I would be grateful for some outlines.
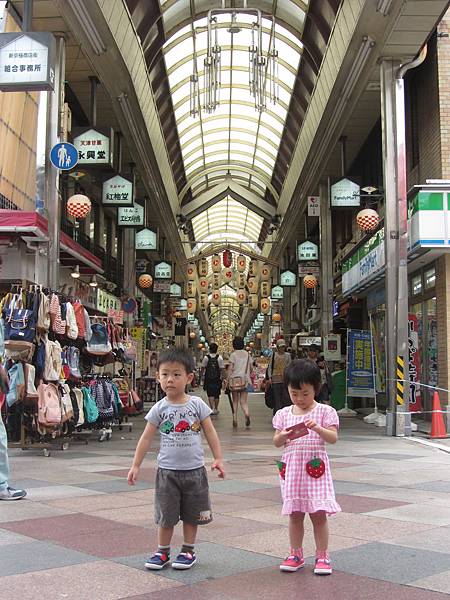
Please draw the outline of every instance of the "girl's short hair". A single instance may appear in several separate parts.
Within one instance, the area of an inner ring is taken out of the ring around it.
[[[210,352],[214,354],[215,353],[217,353],[218,349],[218,345],[214,342],[210,344],[209,347]]]
[[[309,384],[313,386],[316,393],[320,390],[321,384],[321,376],[320,369],[314,361],[307,359],[298,359],[291,361],[284,371],[284,381],[286,386],[290,386],[295,389],[300,389],[302,385]]]
[[[245,349],[244,348],[244,339],[241,337],[235,337],[233,340],[232,344],[234,349],[237,350]]]
[[[195,369],[195,365],[193,357],[191,353],[187,350],[183,348],[176,348],[174,347],[159,354],[157,365],[157,370],[159,371],[162,365],[168,363],[178,363],[183,365],[185,369],[187,374],[193,373]]]

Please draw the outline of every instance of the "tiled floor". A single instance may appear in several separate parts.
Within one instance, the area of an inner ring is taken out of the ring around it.
[[[143,467],[139,484],[131,489],[125,479],[137,439],[143,427],[143,418],[134,418],[135,430],[114,432],[112,441],[99,443],[94,437],[87,446],[74,444],[65,453],[56,448],[48,459],[36,451],[10,450],[13,484],[28,489],[28,499],[13,503],[0,503],[0,600],[130,600],[161,599],[261,600],[291,596],[313,600],[333,598],[340,600],[448,600],[450,592],[450,454],[405,440],[385,437],[380,430],[353,419],[343,421],[339,443],[329,448],[336,490],[344,512],[330,519],[330,547],[335,571],[328,579],[313,575],[314,540],[310,521],[306,522],[305,549],[308,564],[303,571],[291,574],[280,573],[277,566],[288,550],[287,519],[280,514],[280,494],[274,461],[281,454],[272,444],[271,416],[259,395],[251,395],[252,428],[232,430],[228,402],[222,401],[221,414],[214,418],[226,457],[227,479],[222,482],[211,474],[210,483],[215,521],[198,530],[197,564],[191,571],[174,571],[168,568],[159,573],[145,571],[143,561],[156,544],[156,529],[153,523],[153,495],[156,444]],[[183,541],[180,526],[174,537],[174,553]]]

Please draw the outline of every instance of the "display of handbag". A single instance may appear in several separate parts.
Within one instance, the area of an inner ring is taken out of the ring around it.
[[[109,339],[107,327],[104,323],[93,323],[91,326],[92,334],[91,338],[87,343],[87,347],[86,349],[89,354],[100,356],[103,356],[110,353],[112,349],[111,343]]]
[[[22,298],[15,294],[8,308],[4,313],[4,327],[5,347],[8,348],[8,342],[23,341],[21,342],[34,343],[36,334],[36,311],[34,307],[32,310],[23,308]]]
[[[246,391],[248,383],[247,376],[243,377],[239,376],[230,376],[228,386],[231,391]],[[245,371],[246,375],[248,373],[249,361],[249,356],[247,353],[247,359]]]

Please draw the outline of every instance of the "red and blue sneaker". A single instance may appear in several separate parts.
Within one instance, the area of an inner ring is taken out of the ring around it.
[[[295,551],[291,550],[292,554],[287,557],[280,565],[280,571],[289,572],[295,572],[304,566],[305,562],[303,556],[303,551],[300,549],[299,551]]]
[[[150,570],[160,570],[164,568],[170,561],[170,557],[168,553],[158,551],[150,558],[145,562],[145,567]]]
[[[184,570],[189,569],[196,563],[196,554],[189,552],[180,552],[176,559],[172,563],[172,569]]]

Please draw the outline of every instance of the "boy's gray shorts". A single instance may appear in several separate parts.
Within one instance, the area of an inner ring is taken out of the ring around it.
[[[155,523],[161,527],[173,527],[181,520],[188,523],[196,525],[206,524],[212,521],[212,517],[208,481],[205,466],[197,469],[187,470],[173,470],[158,468],[156,477],[155,496]]]

